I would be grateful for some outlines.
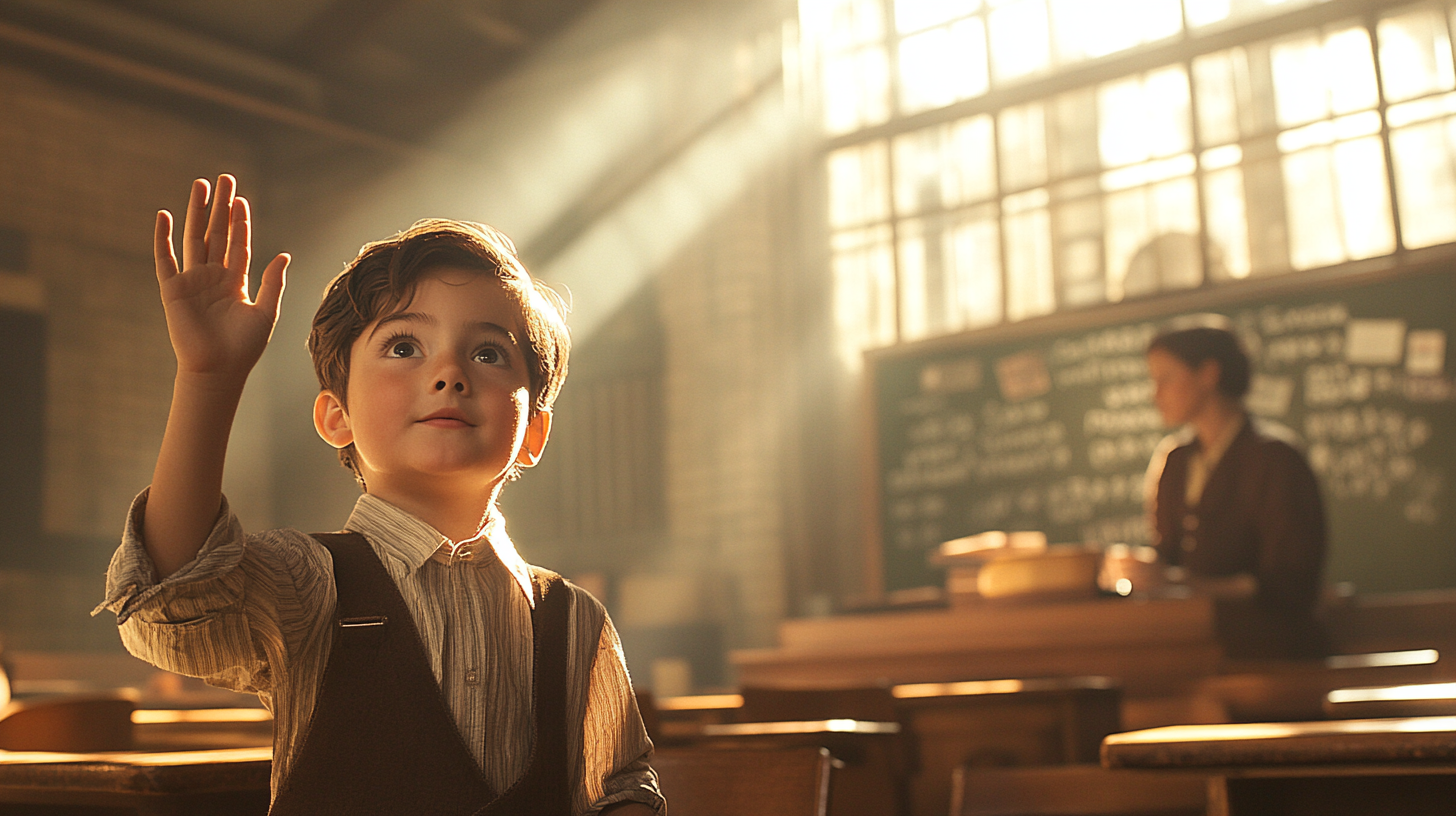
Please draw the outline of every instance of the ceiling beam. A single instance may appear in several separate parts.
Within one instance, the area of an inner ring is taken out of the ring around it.
[[[424,149],[365,131],[312,114],[149,65],[8,23],[0,21],[0,42],[99,72],[131,83],[232,110],[252,118],[322,136],[335,141],[369,148],[386,154],[411,158],[421,158],[432,155]]]

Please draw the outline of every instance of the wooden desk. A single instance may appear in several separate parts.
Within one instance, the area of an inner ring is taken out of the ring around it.
[[[1103,740],[1102,765],[1112,769],[1146,769],[1185,773],[1193,769],[1211,774],[1209,816],[1306,816],[1361,816],[1393,813],[1408,816],[1452,813],[1456,802],[1456,717],[1421,717],[1417,718],[1167,727],[1112,735]]]
[[[1272,660],[1265,666],[1228,660],[1218,637],[1218,609],[1212,599],[1092,599],[1054,603],[984,603],[959,607],[855,614],[782,622],[777,648],[734,651],[731,657],[743,686],[821,688],[1011,678],[1108,676],[1122,685],[1124,724],[1132,728],[1181,722],[1217,722],[1246,713],[1257,719],[1297,719],[1307,715],[1286,713],[1268,703],[1284,705],[1288,683],[1266,681],[1261,675],[1270,673],[1275,681],[1289,680],[1290,669]],[[1347,598],[1326,610],[1329,641],[1337,654],[1413,649],[1436,649],[1456,657],[1456,589]],[[1449,666],[1439,664],[1357,678],[1312,677],[1297,690],[1308,717],[1318,716],[1324,692],[1337,687],[1454,680]],[[1224,673],[1235,676],[1209,684],[1201,682]]]
[[[1098,599],[1058,603],[987,603],[969,607],[853,615],[785,621],[780,627],[779,648],[735,651],[732,655],[742,685],[790,688],[822,688],[836,686],[944,682],[979,679],[1101,675],[1119,678],[1127,695],[1141,696],[1182,693],[1194,679],[1216,672],[1223,654],[1216,639],[1214,606],[1207,598],[1174,600]]]
[[[270,747],[188,752],[76,754],[0,751],[0,814],[32,814],[40,804],[48,816],[114,815],[135,813],[141,816],[179,816],[197,814],[216,816],[263,816],[268,809],[271,762]]]

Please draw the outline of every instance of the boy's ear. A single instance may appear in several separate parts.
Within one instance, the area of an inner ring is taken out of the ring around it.
[[[544,451],[550,432],[552,417],[552,412],[548,410],[543,410],[537,412],[528,423],[523,444],[515,462],[525,467],[532,467],[539,461]]]
[[[323,440],[335,448],[343,448],[353,443],[354,440],[348,417],[339,399],[331,391],[325,390],[320,392],[315,401],[314,410],[314,423],[316,431]]]

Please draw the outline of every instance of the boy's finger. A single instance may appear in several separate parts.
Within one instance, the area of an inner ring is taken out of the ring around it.
[[[228,233],[225,262],[225,266],[234,273],[242,276],[246,292],[247,272],[251,257],[250,234],[250,211],[246,198],[236,197],[232,206],[231,219],[232,223]]]
[[[195,179],[192,185],[184,224],[183,241],[183,270],[206,262],[207,255],[205,230],[206,220],[206,206],[211,188],[206,179]]]
[[[164,282],[177,274],[177,262],[172,240],[173,220],[169,211],[161,210],[157,214],[154,232],[154,257],[157,275],[159,282]]]
[[[260,308],[264,309],[276,319],[281,298],[286,285],[286,270],[292,258],[286,253],[280,253],[269,264],[263,273],[257,298],[255,304]]]
[[[226,255],[228,230],[231,224],[231,213],[235,180],[227,174],[219,175],[206,233],[206,243],[207,247],[206,262],[222,264]]]

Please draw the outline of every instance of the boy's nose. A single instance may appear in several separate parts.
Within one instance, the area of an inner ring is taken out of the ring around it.
[[[453,388],[456,392],[463,393],[465,389],[464,383],[458,380],[453,383]],[[449,387],[444,379],[436,382],[435,387],[437,391],[442,391]]]

